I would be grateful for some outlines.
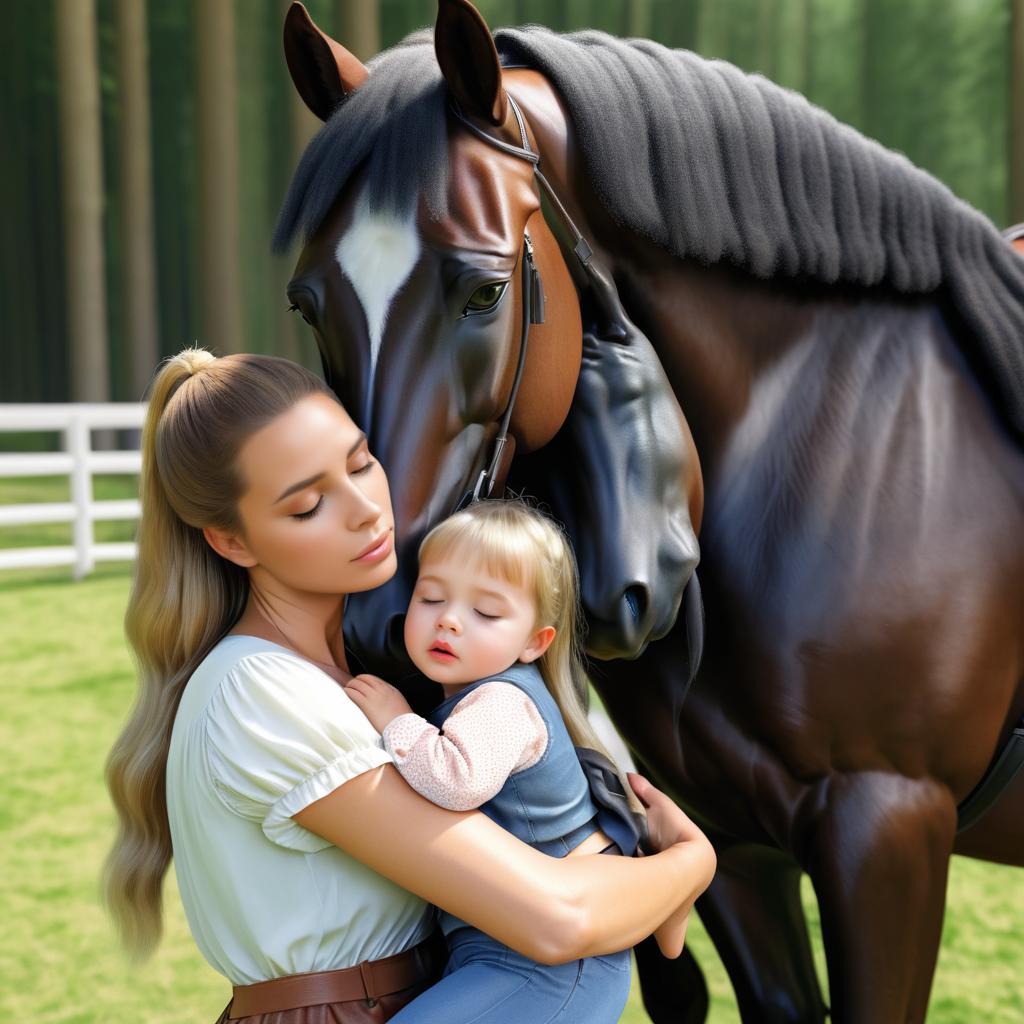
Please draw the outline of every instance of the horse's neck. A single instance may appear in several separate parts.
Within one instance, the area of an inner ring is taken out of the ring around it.
[[[712,469],[730,435],[748,413],[759,381],[808,335],[817,315],[815,307],[757,282],[742,280],[731,270],[685,265],[663,253],[658,261],[633,261],[620,247],[615,274],[625,308],[656,349],[689,422],[706,472]]]
[[[775,432],[783,416],[790,430],[815,418],[847,438],[866,422],[880,428],[899,403],[898,391],[911,393],[925,376],[925,365],[949,355],[948,332],[928,305],[890,301],[881,295],[845,297],[835,290],[759,280],[726,266],[704,267],[678,260],[658,246],[618,226],[593,194],[563,103],[548,82],[535,71],[508,72],[508,87],[524,109],[547,177],[595,251],[595,257],[614,277],[627,313],[653,342],[690,425],[708,482],[742,436],[749,444],[756,431]],[[800,400],[782,401],[788,389]],[[831,382],[831,391],[820,387],[822,380]]]
[[[540,165],[565,207],[594,249],[595,258],[616,279],[627,311],[658,351],[692,429],[703,461],[714,459],[716,446],[743,414],[747,404],[749,387],[760,362],[773,360],[800,336],[811,314],[808,307],[764,286],[743,288],[730,272],[684,265],[659,248],[617,225],[593,194],[564,104],[549,82],[536,71],[521,69],[505,72],[506,87],[523,108],[533,140],[541,156]]]
[[[897,469],[892,458],[870,459],[872,447],[887,444],[897,429],[904,439],[901,458],[913,459],[910,448],[935,442],[951,430],[949,409],[977,401],[966,373],[951,372],[962,362],[941,313],[927,300],[909,300],[866,294],[850,297],[824,289],[756,281],[728,268],[706,268],[667,261],[658,273],[635,265],[618,270],[625,304],[656,348],[693,431],[709,490],[739,466],[781,458],[794,461],[786,473],[800,472],[806,485],[813,479],[825,487],[839,464],[859,459],[858,477],[873,468]]]

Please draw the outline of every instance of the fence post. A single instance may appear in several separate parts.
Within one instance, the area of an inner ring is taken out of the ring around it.
[[[73,579],[80,580],[95,568],[92,555],[93,537],[93,524],[90,511],[92,500],[92,479],[89,465],[90,443],[90,429],[84,417],[75,416],[65,430],[66,447],[73,460],[71,475],[71,499],[77,511],[73,525],[73,534],[76,559],[73,569]]]

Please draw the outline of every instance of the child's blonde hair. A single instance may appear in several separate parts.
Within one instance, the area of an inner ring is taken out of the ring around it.
[[[601,743],[587,717],[589,689],[582,652],[578,573],[575,559],[565,533],[555,521],[520,499],[482,501],[471,505],[439,523],[423,538],[418,551],[420,564],[454,554],[467,559],[491,575],[527,590],[532,595],[536,610],[535,628],[549,625],[555,628],[556,636],[537,662],[544,683],[555,700],[574,745],[595,749],[615,764],[605,746]],[[641,805],[620,768],[615,767],[633,811],[642,812]]]

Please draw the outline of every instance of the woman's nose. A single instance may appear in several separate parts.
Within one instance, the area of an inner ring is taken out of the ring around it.
[[[374,523],[381,517],[382,507],[376,502],[358,486],[353,486],[349,495],[350,508],[349,521],[353,529],[357,530]]]

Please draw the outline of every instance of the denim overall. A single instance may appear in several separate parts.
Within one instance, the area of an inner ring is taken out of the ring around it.
[[[550,966],[532,961],[443,910],[438,916],[449,945],[450,957],[443,979],[392,1018],[393,1024],[537,1024],[556,1021],[562,1024],[616,1024],[628,997],[631,975],[629,950]],[[548,855],[562,857],[596,830],[598,809],[591,799],[588,784],[559,711],[535,664],[518,664],[473,683],[441,703],[427,718],[439,730],[462,698],[484,683],[500,680],[517,686],[534,702],[547,730],[548,744],[538,763],[508,777],[500,792],[478,808],[503,828]]]

